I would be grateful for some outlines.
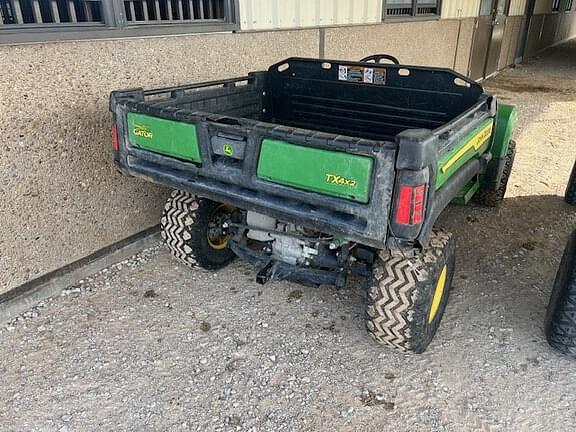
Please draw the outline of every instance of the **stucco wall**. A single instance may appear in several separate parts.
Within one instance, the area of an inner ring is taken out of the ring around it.
[[[456,69],[462,73],[467,73],[470,50],[474,26],[474,18],[464,20],[446,20],[392,23],[376,26],[352,27],[326,30],[326,57],[336,59],[350,58],[359,59],[370,54],[381,53],[387,53],[396,56],[403,64],[426,65],[453,68],[457,45],[458,49],[456,57]],[[459,28],[460,26],[460,40],[457,44]]]
[[[222,34],[159,38],[9,46],[0,46],[0,136],[2,140],[0,157],[0,293],[43,273],[53,270],[157,223],[166,191],[143,181],[125,178],[116,173],[111,163],[110,117],[107,105],[109,92],[114,89],[142,86],[149,87],[171,85],[242,75],[251,70],[259,70],[288,56],[318,56],[318,30],[243,34]]]

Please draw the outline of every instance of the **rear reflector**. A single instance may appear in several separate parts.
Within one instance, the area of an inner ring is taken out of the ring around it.
[[[425,191],[425,187],[426,186],[422,185],[414,188],[414,201],[412,211],[412,224],[420,224],[423,219],[424,207]]]
[[[117,152],[119,151],[119,146],[118,135],[117,126],[114,124],[112,128],[113,147],[114,151]]]
[[[425,201],[425,185],[413,186],[402,185],[400,187],[396,209],[396,222],[401,225],[416,225],[422,223],[424,215]]]

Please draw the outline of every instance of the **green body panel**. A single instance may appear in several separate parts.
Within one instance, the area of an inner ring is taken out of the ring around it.
[[[265,139],[262,144],[257,171],[258,177],[272,182],[295,187],[306,190],[339,197],[365,203],[369,202],[370,183],[372,174],[373,160],[369,157],[296,145],[281,141],[269,139]]]
[[[143,149],[175,157],[180,159],[201,162],[196,127],[195,125],[162,119],[145,115],[133,113],[127,113],[127,119],[129,140],[133,145]]]
[[[478,177],[467,184],[452,201],[452,203],[460,205],[464,205],[469,203],[473,197],[476,192],[480,189],[480,182]]]
[[[491,152],[494,159],[501,159],[505,158],[510,140],[517,120],[517,110],[515,106],[503,104],[499,104],[497,113],[496,126]]]
[[[459,142],[455,148],[448,153],[442,156],[439,162],[435,187],[437,190],[457,171],[467,162],[474,157],[478,157],[486,151],[489,147],[491,142],[492,130],[494,122],[493,119],[487,119]]]

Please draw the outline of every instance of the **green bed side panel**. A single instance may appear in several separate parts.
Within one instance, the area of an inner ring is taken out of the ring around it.
[[[127,117],[129,141],[135,146],[143,149],[189,161],[201,162],[196,126],[191,124],[168,120],[135,113],[128,113]]]
[[[470,133],[462,139],[454,149],[442,156],[439,162],[435,188],[438,189],[459,169],[467,162],[474,157],[478,157],[486,151],[490,145],[494,127],[494,123],[493,119],[487,119]]]
[[[373,166],[373,160],[369,157],[296,145],[282,141],[270,139],[265,139],[262,143],[257,172],[259,178],[272,182],[311,191],[365,203],[369,201],[370,186]]]

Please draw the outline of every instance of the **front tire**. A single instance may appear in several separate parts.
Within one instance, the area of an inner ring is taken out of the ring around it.
[[[428,247],[415,257],[396,257],[385,255],[378,258],[373,268],[373,278],[368,298],[367,313],[367,328],[377,342],[403,352],[421,353],[425,351],[437,331],[447,303],[455,267],[455,243],[451,234],[443,230],[434,230]]]
[[[565,249],[556,277],[547,310],[545,321],[545,333],[549,344],[556,349],[563,353],[576,358],[576,232],[573,232]]]
[[[176,190],[172,193],[165,206],[161,222],[161,234],[164,241],[173,255],[182,263],[189,266],[198,266],[211,270],[223,268],[235,258],[234,254],[228,247],[229,236],[224,225],[233,209],[223,204],[206,199],[197,199],[190,193]]]

